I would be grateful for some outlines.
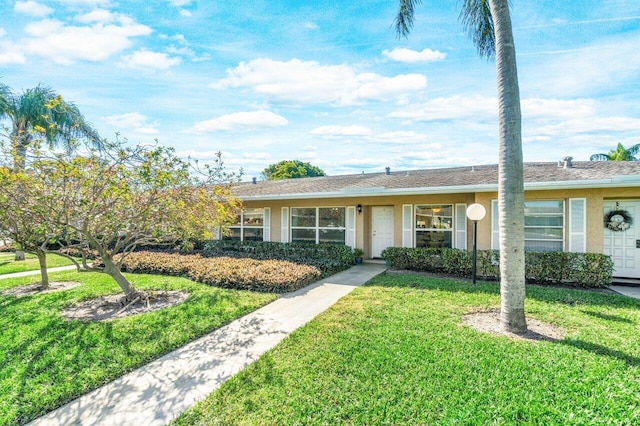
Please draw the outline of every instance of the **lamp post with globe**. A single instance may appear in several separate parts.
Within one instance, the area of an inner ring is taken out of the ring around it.
[[[486,213],[486,209],[483,205],[476,203],[469,205],[466,211],[466,216],[474,222],[473,241],[472,268],[472,284],[475,285],[476,283],[477,259],[477,222],[485,217]]]

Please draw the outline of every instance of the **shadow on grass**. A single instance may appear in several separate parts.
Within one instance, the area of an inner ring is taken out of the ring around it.
[[[426,273],[402,272],[391,271],[380,275],[366,285],[372,286],[391,287],[403,287],[430,290],[438,290],[471,294],[500,294],[500,282],[479,281],[474,287],[471,282],[457,277],[444,277]],[[588,289],[574,288],[546,285],[538,285],[526,284],[526,294],[527,298],[549,303],[558,303],[573,306],[579,305],[586,306],[603,306],[623,308],[640,308],[640,300],[617,294],[603,292],[602,289]]]
[[[627,318],[625,318],[615,315],[605,314],[600,312],[596,312],[587,310],[581,310],[582,313],[598,318],[606,320],[611,321],[629,324],[634,324],[635,322]]]
[[[605,346],[581,340],[569,339],[565,339],[556,342],[560,344],[573,347],[590,352],[595,354],[617,359],[624,362],[629,366],[636,367],[640,366],[640,358],[630,355],[620,351],[609,348]]]

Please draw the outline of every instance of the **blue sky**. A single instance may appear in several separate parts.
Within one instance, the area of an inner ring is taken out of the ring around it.
[[[160,1],[58,0],[0,2],[0,80],[18,92],[44,83],[75,103],[103,137],[113,138],[117,131],[132,143],[158,142],[175,147],[179,154],[206,161],[220,150],[229,171],[243,168],[246,180],[258,175],[268,165],[288,158],[308,161],[332,175],[382,171],[387,166],[397,170],[497,163],[498,155],[497,103],[494,63],[480,58],[457,20],[461,1],[425,1],[417,10],[415,27],[408,39],[398,39],[392,26],[397,9],[397,0],[336,1],[256,0],[249,2],[174,0]],[[585,161],[593,153],[606,152],[620,142],[627,146],[640,143],[640,2],[636,0],[511,1],[523,113],[523,145],[525,161],[556,161],[568,155]]]

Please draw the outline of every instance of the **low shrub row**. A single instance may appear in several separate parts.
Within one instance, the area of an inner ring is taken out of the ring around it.
[[[266,260],[244,259],[225,257],[207,258],[197,254],[193,255],[187,255],[156,252],[135,252],[127,254],[122,263],[122,271],[137,273],[148,273],[177,276],[183,276],[198,282],[219,287],[264,292],[274,292],[279,293],[292,291],[303,287],[319,279],[321,275],[319,269],[306,265],[302,265],[280,260]]]
[[[312,266],[320,270],[323,276],[328,276],[349,268],[353,265],[354,257],[352,249],[348,246],[341,244],[321,244],[297,243],[257,242],[226,240],[218,240],[206,243],[202,252],[202,256],[213,257],[224,256],[238,258],[249,258],[263,260],[282,260]]]
[[[612,283],[613,263],[609,256],[596,253],[542,252],[526,252],[525,257],[525,276],[528,283],[545,284],[569,284],[586,288],[605,287]],[[415,248],[403,248],[389,247],[383,251],[382,255],[393,268],[441,273],[445,273],[460,277],[470,277],[472,273],[472,251],[455,249]],[[477,276],[483,279],[498,280],[500,276],[500,258],[498,250],[477,250]]]

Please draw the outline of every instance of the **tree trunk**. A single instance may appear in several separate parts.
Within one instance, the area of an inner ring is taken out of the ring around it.
[[[111,257],[103,253],[101,253],[102,260],[105,265],[104,272],[113,278],[120,287],[124,293],[126,302],[130,302],[134,300],[140,294],[134,287],[122,274],[119,267],[115,263]]]
[[[40,249],[36,249],[36,254],[38,258],[40,266],[41,280],[41,289],[49,289],[49,281],[47,267],[46,253]]]
[[[499,109],[500,135],[499,164],[499,213],[501,289],[501,325],[505,330],[513,332],[525,332],[527,328],[524,311],[525,293],[524,234],[524,198],[523,163],[521,133],[521,114],[515,50],[508,4],[508,0],[489,0],[494,25],[496,48],[496,62]]]
[[[15,154],[14,161],[14,173],[25,169],[26,163],[27,146],[29,145],[31,139],[23,140],[18,138],[14,145],[15,151],[14,156]]]

